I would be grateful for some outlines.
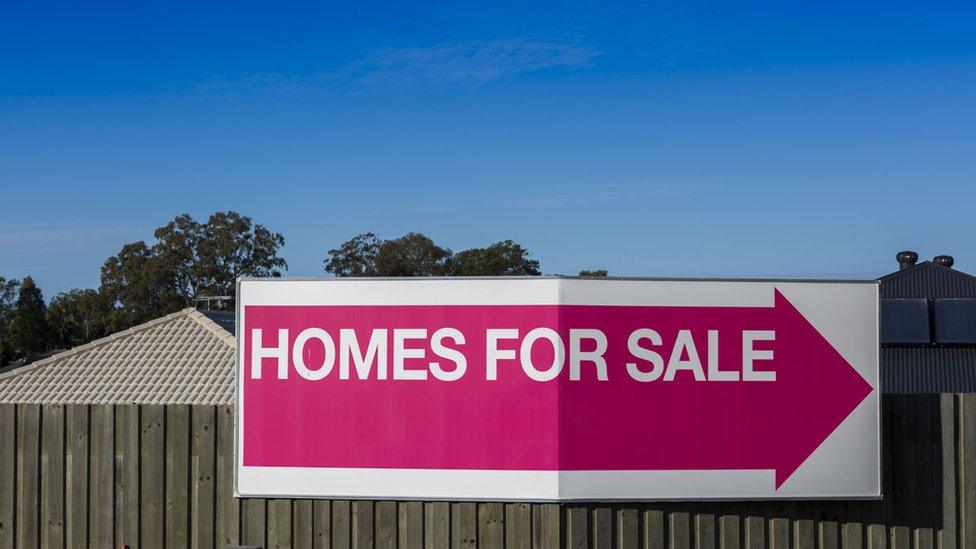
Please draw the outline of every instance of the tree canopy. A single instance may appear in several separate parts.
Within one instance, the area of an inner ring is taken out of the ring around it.
[[[214,212],[204,223],[185,213],[155,230],[152,241],[127,242],[101,266],[100,286],[96,289],[73,289],[57,294],[47,306],[40,289],[31,276],[19,281],[0,277],[0,364],[55,349],[76,346],[198,303],[204,298],[227,296],[225,307],[233,308],[237,277],[279,277],[289,266],[279,254],[285,243],[284,236],[234,211]],[[411,232],[397,238],[382,239],[373,233],[361,233],[329,251],[324,263],[325,271],[339,277],[360,276],[414,277],[419,276],[540,276],[540,265],[525,247],[509,239],[483,247],[466,249],[456,253],[421,233]],[[606,271],[583,271],[591,276],[606,276]]]
[[[451,260],[451,274],[457,276],[536,276],[541,274],[539,261],[529,258],[529,252],[525,248],[511,240],[506,240],[491,245],[485,248],[474,248],[457,253]]]
[[[194,304],[195,300],[202,297],[228,296],[227,307],[232,309],[236,279],[241,276],[278,277],[287,269],[287,263],[278,255],[285,242],[283,235],[272,231],[235,212],[216,212],[203,224],[185,213],[154,232],[155,242],[151,245],[141,241],[124,245],[118,254],[107,259],[102,268],[100,293],[116,308],[110,326],[114,330],[140,323]]]
[[[47,309],[47,316],[55,346],[66,349],[83,344],[108,334],[111,326],[113,310],[111,304],[106,297],[95,289],[73,289],[59,294],[52,299]]]
[[[19,357],[39,353],[49,350],[51,342],[49,325],[46,316],[46,305],[41,290],[37,286],[32,277],[27,276],[20,283],[18,294],[8,328],[8,339],[12,352]]]
[[[530,259],[528,250],[511,240],[501,241],[484,248],[474,248],[455,253],[434,243],[428,236],[413,232],[394,239],[382,240],[373,233],[364,233],[356,236],[328,252],[329,256],[324,263],[325,271],[339,277],[356,276],[508,276],[541,274],[538,260]]]
[[[608,271],[605,269],[595,269],[591,270],[581,270],[578,276],[583,277],[601,278],[608,276]]]
[[[9,324],[14,312],[20,281],[16,280],[8,280],[0,275],[0,367],[14,358],[14,352],[12,346],[8,343],[9,335]]]

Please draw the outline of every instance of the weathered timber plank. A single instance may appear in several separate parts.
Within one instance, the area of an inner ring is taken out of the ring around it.
[[[65,540],[64,533],[65,510],[64,499],[64,461],[65,457],[64,440],[64,407],[60,405],[43,405],[42,416],[41,483],[41,546],[52,548],[64,547]]]
[[[374,542],[377,549],[395,549],[397,545],[398,517],[397,512],[397,503],[394,501],[376,501],[374,508],[375,536]]]
[[[477,504],[469,502],[452,503],[452,548],[459,548],[474,549],[477,545]]]
[[[421,549],[423,545],[423,502],[411,501],[401,502],[398,506],[399,519],[398,536],[398,546],[402,549]]]
[[[424,545],[425,549],[436,549],[450,546],[450,504],[446,502],[429,502],[424,505]]]
[[[165,429],[165,407],[161,405],[143,405],[141,412],[141,421],[140,514],[140,547],[151,549],[163,548],[165,539],[165,470],[166,466]]]
[[[137,405],[117,405],[115,409],[115,469],[114,474],[116,491],[115,496],[115,545],[121,545],[139,546],[139,489],[140,425],[139,418],[140,410]]]
[[[374,542],[374,509],[373,502],[368,500],[361,500],[352,502],[351,517],[351,543],[353,549],[372,549]]]
[[[234,424],[234,408],[231,404],[216,407],[216,468],[215,472],[216,486],[216,529],[215,533],[218,548],[237,544],[240,538],[240,523],[241,517],[240,500],[234,497],[234,443],[235,439]]]
[[[216,419],[214,406],[198,405],[191,409],[191,548],[200,549],[215,547],[215,431]]]
[[[89,505],[89,547],[93,549],[110,549],[114,548],[115,477],[115,410],[113,405],[91,405],[90,410],[90,426]]]
[[[167,407],[166,436],[166,543],[168,547],[186,548],[190,540],[190,410],[188,405],[172,405]]]

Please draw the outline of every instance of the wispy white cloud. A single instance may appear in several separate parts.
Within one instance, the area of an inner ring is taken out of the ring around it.
[[[79,226],[39,222],[32,223],[0,225],[0,256],[40,256],[60,253],[118,248],[124,242],[135,240],[146,236],[148,231],[145,227],[125,226]]]
[[[276,97],[319,96],[351,86],[362,88],[381,85],[400,85],[419,84],[440,86],[449,85],[479,86],[495,80],[552,68],[578,68],[586,65],[601,53],[591,47],[573,42],[537,40],[524,38],[498,38],[500,39],[446,43],[434,45],[377,50],[356,61],[335,70],[302,76],[296,76],[271,72],[257,73],[231,78],[219,75],[206,80],[170,87],[170,91],[181,92],[189,91],[199,96],[214,99],[235,99],[249,96]]]
[[[448,43],[425,47],[413,47],[375,52],[364,59],[349,66],[345,71],[354,80],[365,83],[408,82],[412,81],[443,85],[456,84],[476,86],[507,77],[557,67],[573,68],[585,65],[600,53],[594,49],[580,44],[553,41],[541,41],[522,38],[503,38],[494,40]]]

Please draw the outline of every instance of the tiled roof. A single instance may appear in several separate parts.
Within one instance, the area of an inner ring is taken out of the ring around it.
[[[84,403],[145,404],[232,404],[234,393],[235,344],[233,335],[198,311],[189,308],[7,372],[0,373],[0,402],[78,404]]]

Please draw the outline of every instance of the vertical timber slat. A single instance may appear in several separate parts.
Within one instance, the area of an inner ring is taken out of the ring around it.
[[[645,549],[665,549],[670,544],[667,538],[666,517],[666,513],[660,508],[645,509],[644,516],[644,524],[643,531],[644,545]]]
[[[216,444],[216,469],[215,473],[216,485],[216,536],[218,548],[238,544],[240,537],[240,500],[234,497],[234,443],[235,439],[234,424],[234,407],[229,405],[217,407]]]
[[[66,518],[66,542],[68,547],[85,547],[88,543],[88,516],[89,512],[88,481],[89,459],[89,411],[87,405],[68,405],[66,411],[67,444],[65,492]]]
[[[267,510],[267,543],[268,549],[281,549],[290,548],[292,544],[292,500],[284,499],[274,499],[268,501]]]
[[[312,502],[313,540],[313,545],[314,549],[331,549],[331,502],[326,500],[317,500]]]
[[[39,468],[40,458],[40,406],[31,404],[17,406],[18,417],[17,424],[18,429],[17,460],[18,473],[17,478],[17,500],[16,529],[17,547],[25,548],[38,546],[40,542],[39,495],[40,472]]]
[[[14,534],[15,530],[14,526],[16,505],[16,454],[18,446],[16,432],[16,405],[9,403],[0,403],[0,547],[14,547],[15,539]]]
[[[559,505],[555,504],[539,504],[532,506],[532,524],[533,547],[537,549],[558,549],[561,544],[560,513]]]
[[[164,503],[165,485],[165,407],[160,405],[143,405],[141,415],[140,515],[140,547],[149,548],[161,548],[165,539],[165,507]]]
[[[352,503],[351,533],[352,537],[351,541],[353,549],[371,549],[374,545],[374,511],[373,502],[368,500],[359,500]]]
[[[64,408],[60,405],[43,405],[42,411],[41,490],[41,546],[47,548],[64,547],[64,457]]]
[[[695,531],[695,545],[696,549],[716,549],[717,539],[716,530],[715,515],[708,512],[705,512],[696,514],[694,523]]]
[[[166,542],[168,547],[187,548],[190,539],[189,520],[190,498],[189,490],[190,478],[190,408],[186,405],[167,406],[166,437],[167,454],[166,461]]]
[[[295,500],[293,506],[293,547],[296,549],[313,549],[314,543],[313,500],[304,499],[302,500]]]
[[[625,507],[617,510],[616,531],[617,546],[623,549],[639,549],[640,545],[640,520],[639,509],[632,507]]]
[[[750,515],[745,518],[744,545],[746,549],[764,549],[766,545],[765,536],[765,522],[763,517]]]
[[[591,547],[594,549],[611,549],[614,545],[614,517],[613,508],[601,506],[593,509],[592,514],[592,542]]]
[[[115,411],[113,405],[93,405],[90,409],[90,428],[91,438],[90,442],[89,489],[89,547],[111,549],[114,545],[115,477]]]
[[[566,506],[564,515],[566,534],[566,547],[572,549],[584,549],[588,547],[589,527],[589,515],[587,507],[576,504]]]
[[[477,504],[469,502],[452,503],[452,548],[467,548],[472,549],[477,546]]]
[[[479,549],[500,549],[504,548],[505,536],[504,509],[502,504],[498,503],[483,503],[478,505],[478,527]]]
[[[510,549],[530,549],[532,545],[532,527],[531,506],[526,503],[511,503],[506,505],[505,528],[506,547]],[[437,546],[432,545],[427,548],[432,549]]]
[[[423,545],[423,507],[422,502],[412,501],[402,502],[398,505],[399,516],[399,527],[398,531],[399,539],[399,547],[407,549],[420,549]]]
[[[976,547],[976,394],[963,394],[958,396],[960,401],[959,412],[959,447],[958,486],[960,503],[959,508],[960,533],[959,538],[959,546],[968,549]]]
[[[214,514],[215,506],[215,470],[215,406],[197,405],[191,409],[191,423],[192,427],[191,446],[191,547],[198,549],[208,549],[215,546]]]
[[[395,501],[379,501],[375,503],[374,513],[375,533],[374,544],[377,549],[394,549],[397,545],[397,532],[398,528],[397,505]]]
[[[424,515],[424,545],[425,549],[435,549],[450,546],[450,504],[446,502],[431,502],[425,504]],[[518,547],[518,545],[510,545],[510,547]]]
[[[957,525],[956,516],[957,512],[956,483],[957,456],[956,451],[956,396],[951,394],[939,394],[941,445],[940,449],[941,467],[941,506],[942,524],[937,535],[937,542],[940,549],[957,549]]]
[[[332,511],[332,545],[333,549],[348,549],[351,544],[351,521],[350,502],[346,500],[336,500],[331,503]]]
[[[119,546],[126,545],[137,546],[139,541],[139,515],[138,511],[139,497],[139,418],[140,408],[136,405],[120,405],[115,407],[115,486],[116,490],[115,501],[115,544]]]
[[[740,531],[740,515],[726,512],[719,517],[719,525],[718,544],[720,549],[739,549],[741,536]]]
[[[241,539],[241,543],[245,545],[260,546],[265,546],[265,537],[267,517],[267,505],[264,499],[253,498],[243,499],[241,506],[242,524]]]
[[[685,511],[673,511],[669,513],[668,522],[668,526],[670,534],[670,540],[669,547],[672,549],[690,549],[692,546],[692,538],[690,514]]]

